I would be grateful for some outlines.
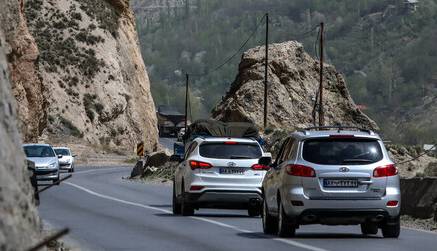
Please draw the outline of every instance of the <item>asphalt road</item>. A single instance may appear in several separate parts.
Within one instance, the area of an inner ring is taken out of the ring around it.
[[[171,212],[171,184],[148,184],[121,179],[130,174],[130,168],[115,167],[109,168],[84,168],[78,167],[73,177],[59,186],[48,190],[41,195],[40,216],[55,228],[69,227],[71,231],[69,238],[73,239],[85,250],[216,250],[264,250],[311,250],[315,251],[328,250],[421,250],[437,250],[437,234],[403,228],[399,239],[383,239],[380,233],[376,236],[368,237],[361,235],[358,226],[339,226],[333,227],[316,225],[300,227],[295,238],[282,239],[262,234],[261,218],[249,218],[246,211],[234,210],[200,210],[192,217],[173,216]]]

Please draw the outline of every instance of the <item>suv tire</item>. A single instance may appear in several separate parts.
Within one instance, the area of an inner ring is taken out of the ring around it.
[[[263,232],[266,234],[276,234],[278,231],[278,219],[270,214],[269,210],[267,206],[267,203],[264,198],[263,203],[262,216]]]
[[[367,235],[374,235],[378,233],[378,228],[377,224],[373,223],[366,222],[361,224],[361,230],[362,234]]]
[[[173,191],[172,202],[172,206],[173,214],[177,215],[181,214],[181,203],[178,201],[175,190],[175,184],[173,181]]]
[[[400,234],[400,219],[399,217],[395,220],[391,222],[385,222],[381,227],[382,233],[384,238],[398,238]]]
[[[278,216],[278,236],[281,237],[293,237],[295,234],[296,228],[295,223],[294,225],[286,214],[284,210],[281,202],[279,202],[278,205],[279,209]]]
[[[187,194],[184,190],[184,185],[182,185],[182,190],[181,209],[181,214],[184,216],[190,216],[194,215],[194,210],[193,206],[188,203],[187,202]]]

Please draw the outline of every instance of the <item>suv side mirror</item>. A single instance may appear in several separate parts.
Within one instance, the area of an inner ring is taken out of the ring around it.
[[[270,166],[272,159],[271,157],[262,157],[258,160],[258,164],[265,166]]]
[[[64,155],[57,155],[58,159],[61,159],[63,156]]]
[[[78,156],[75,154],[71,156],[74,157],[74,158]]]
[[[178,155],[172,155],[169,160],[173,162],[179,162],[179,163],[183,161],[183,160],[182,156]]]

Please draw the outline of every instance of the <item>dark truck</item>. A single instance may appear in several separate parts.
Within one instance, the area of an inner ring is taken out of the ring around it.
[[[184,128],[185,126],[185,115],[177,111],[174,107],[168,106],[158,106],[157,114],[158,122],[159,136],[176,136],[180,129]]]

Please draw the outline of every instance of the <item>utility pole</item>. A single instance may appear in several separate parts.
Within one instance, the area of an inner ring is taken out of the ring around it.
[[[187,132],[187,127],[188,111],[188,99],[189,91],[188,93],[189,89],[189,75],[190,74],[186,73],[186,87],[185,104],[185,132]]]
[[[319,126],[324,126],[324,118],[323,99],[323,58],[324,31],[324,24],[322,21],[320,24],[321,33],[320,31],[320,65],[319,94]]]
[[[266,25],[265,44],[265,67],[264,86],[264,129],[266,129],[267,125],[267,116],[268,110],[267,106],[268,92],[268,57],[269,45],[268,47],[269,31],[268,29],[269,25],[269,17],[267,12],[265,15],[266,21]]]

